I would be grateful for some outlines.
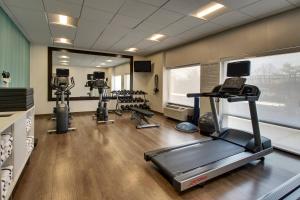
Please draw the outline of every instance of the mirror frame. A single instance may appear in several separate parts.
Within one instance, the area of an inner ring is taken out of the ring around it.
[[[126,58],[130,59],[130,90],[134,89],[133,88],[133,56],[117,54],[109,53],[98,52],[82,50],[71,49],[55,47],[48,47],[48,101],[55,101],[56,99],[52,95],[51,81],[52,75],[52,55],[53,51],[62,51],[72,53],[86,54],[93,55],[106,56],[115,57],[119,57]],[[97,100],[100,98],[98,97],[70,97],[70,101],[90,100]]]

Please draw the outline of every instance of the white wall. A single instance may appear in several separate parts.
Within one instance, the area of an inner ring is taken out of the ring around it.
[[[151,60],[152,66],[153,64],[151,73],[147,72],[134,72],[133,75],[133,89],[136,90],[142,90],[148,93],[147,98],[150,102],[150,106],[152,110],[163,113],[163,106],[164,102],[163,95],[163,71],[165,70],[164,65],[164,53],[159,53],[148,57],[135,57],[134,60]],[[159,85],[158,83],[159,92],[155,94],[154,93],[153,88],[154,90],[154,78],[155,74],[158,74],[159,78]]]
[[[48,102],[47,95],[48,85],[47,87],[48,81],[48,74],[47,69],[48,63],[48,51],[47,46],[31,45],[30,52],[30,85],[34,90],[34,98],[36,109],[36,114],[47,114],[52,113],[53,108],[56,102]],[[96,111],[98,100],[89,100],[87,101],[71,101],[70,103],[71,111],[73,112],[92,111]]]

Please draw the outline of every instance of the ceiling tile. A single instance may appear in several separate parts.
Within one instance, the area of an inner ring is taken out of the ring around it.
[[[130,31],[130,29],[119,27],[108,26],[104,31],[100,38],[98,40],[93,47],[95,49],[99,49],[103,50],[108,49],[114,45],[116,43]]]
[[[183,15],[173,11],[169,11],[165,9],[160,9],[151,16],[147,19],[147,23],[148,22],[155,24],[160,24],[166,26],[172,23],[185,16]]]
[[[114,13],[118,12],[117,11],[122,5],[125,1],[126,0],[85,0],[84,5],[86,6],[100,10],[106,11]]]
[[[83,2],[83,0],[59,0],[62,2],[66,1],[64,2],[69,3],[77,4],[82,6]]]
[[[16,6],[22,8],[24,8],[32,10],[44,11],[44,8],[41,0],[26,0],[26,3],[24,3],[24,0],[3,0],[4,3],[9,6]]]
[[[141,20],[134,18],[122,15],[116,15],[113,19],[110,24],[113,26],[119,26],[129,28],[133,28],[141,22]]]
[[[112,50],[122,50],[122,51],[126,49],[131,47],[135,47],[135,44],[144,39],[149,35],[146,34],[141,32],[133,31],[135,30],[131,31],[123,38],[115,44],[114,45],[111,49]]]
[[[292,7],[286,0],[271,0],[273,1],[267,0],[263,0],[256,3],[246,7],[240,10],[241,12],[257,18],[264,17],[289,9]]]
[[[106,24],[110,22],[113,17],[113,14],[105,11],[101,11],[96,9],[84,6],[82,11],[81,18],[81,19],[93,21],[101,24],[106,23]]]
[[[164,8],[174,11],[184,14],[189,15],[194,11],[198,9],[202,6],[205,5],[211,1],[209,0],[170,0],[168,3],[163,6],[163,8]]]
[[[224,5],[229,8],[234,9],[239,9],[243,7],[247,6],[256,2],[261,1],[259,0],[218,0],[216,1]]]
[[[169,0],[139,0],[139,1],[149,4],[156,6],[160,6],[159,7],[163,5],[164,3],[168,1]]]
[[[51,32],[53,37],[62,37],[67,38],[73,40],[75,39],[76,29],[76,28],[69,27],[57,25],[50,25]]]
[[[183,42],[187,42],[202,38],[208,35],[216,33],[221,31],[225,28],[219,25],[208,22],[206,23],[191,29],[175,37],[176,38],[181,41]]]
[[[126,2],[119,11],[119,15],[120,14],[138,19],[138,20],[142,20],[149,16],[153,13],[159,8],[148,4],[143,3],[136,0],[128,0],[130,1],[126,1]]]
[[[214,33],[224,29],[224,27],[210,22],[206,22],[208,23],[205,23],[195,28],[194,30],[198,32],[199,33]]]
[[[147,40],[144,40],[135,45],[135,47],[139,49],[140,50],[144,49],[149,48],[149,47],[157,44],[157,42],[155,42]]]
[[[74,43],[75,46],[78,47],[90,49],[92,46],[96,41],[101,32],[105,29],[106,25],[107,24],[100,24],[92,21],[88,21],[81,19],[80,19],[77,30],[76,37]]]
[[[46,16],[45,16],[44,12],[36,11],[29,10],[18,7],[11,6],[9,9],[10,9],[12,13],[16,18],[18,22],[21,26],[23,30],[27,33],[30,38],[29,39],[32,43],[46,44],[49,42],[50,36],[49,28],[47,24]]]
[[[169,36],[173,36],[177,35],[194,27],[204,23],[207,21],[203,20],[191,16],[187,16],[182,19],[168,26],[159,32],[161,33]]]
[[[151,23],[146,20],[147,21],[145,21],[136,27],[134,30],[146,33],[150,36],[151,34],[156,33],[165,27],[164,25],[156,24]]]
[[[254,18],[247,15],[241,13],[237,11],[233,11],[226,13],[212,20],[212,22],[226,27],[238,26],[239,25],[244,24],[253,20],[254,20]]]
[[[300,6],[300,0],[289,0],[287,1],[296,6]]]
[[[76,17],[78,18],[80,16],[81,6],[81,5],[76,4],[65,1],[57,0],[43,0],[44,4],[45,2],[46,11],[49,13],[53,13],[66,15]]]

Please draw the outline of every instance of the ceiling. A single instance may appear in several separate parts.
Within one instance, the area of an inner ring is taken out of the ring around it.
[[[140,49],[136,52],[131,54],[145,55],[173,47],[237,26],[244,24],[300,6],[300,0],[214,0],[228,7],[226,12],[221,15],[207,21],[192,17],[190,14],[202,6],[207,4],[210,0],[25,0],[0,0],[1,5],[17,24],[32,43],[43,44],[53,46],[53,38],[58,37],[66,37],[74,40],[74,44],[68,47],[98,51],[102,51],[118,53],[127,53],[123,51],[131,46]],[[79,18],[79,23],[77,28],[66,27],[58,25],[49,25],[47,20],[46,13],[52,13],[68,15]],[[165,34],[167,37],[160,42],[153,42],[146,39],[154,33],[158,33]]]
[[[130,59],[129,58],[115,57],[104,56],[85,54],[73,53],[67,52],[53,51],[52,58],[53,65],[59,66],[63,66],[60,61],[65,60],[70,61],[68,62],[68,66],[77,67],[94,67],[99,66],[102,68],[113,67],[118,66],[125,63],[129,63]],[[61,58],[59,57],[61,56],[65,56],[69,57],[67,59]],[[110,62],[106,61],[110,60]]]

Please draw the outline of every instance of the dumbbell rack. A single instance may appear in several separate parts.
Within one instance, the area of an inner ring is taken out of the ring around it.
[[[149,104],[148,106],[149,101],[146,97],[147,93],[143,91],[136,91],[122,90],[120,91],[115,91],[111,92],[117,97],[116,111],[116,114],[120,115],[124,112],[130,111],[131,106],[132,107],[135,107],[145,109],[150,109]]]

